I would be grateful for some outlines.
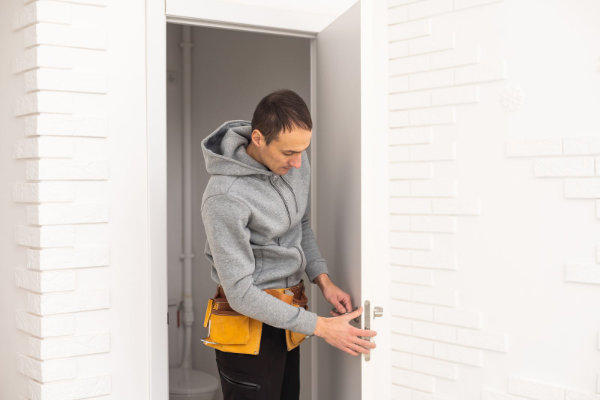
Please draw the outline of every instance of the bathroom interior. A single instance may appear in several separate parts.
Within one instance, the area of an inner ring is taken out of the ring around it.
[[[206,329],[202,326],[207,300],[214,295],[216,287],[210,276],[209,264],[203,253],[206,238],[199,209],[204,188],[208,180],[200,145],[201,140],[225,121],[237,119],[251,120],[254,107],[265,94],[280,88],[288,88],[297,92],[310,107],[310,38],[288,36],[200,26],[190,26],[169,23],[167,28],[167,180],[169,339],[170,399],[205,400],[222,399],[213,349],[205,346],[200,341],[206,334]],[[310,399],[310,372],[311,346],[305,344],[301,349],[303,398]],[[193,325],[186,335],[183,298],[189,299],[193,308]],[[191,299],[183,294],[191,289]]]

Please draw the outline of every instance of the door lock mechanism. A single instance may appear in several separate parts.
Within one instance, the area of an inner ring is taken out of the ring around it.
[[[382,317],[383,315],[383,307],[377,306],[375,308],[374,306],[373,318]]]

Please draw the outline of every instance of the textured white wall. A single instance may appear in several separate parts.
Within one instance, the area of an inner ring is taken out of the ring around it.
[[[600,132],[600,81],[597,44],[600,33],[598,1],[536,2],[471,0],[389,0],[390,111],[391,243],[393,313],[393,394],[397,399],[539,399],[600,399],[599,350],[600,261],[598,247]]]
[[[3,270],[9,276],[1,281],[11,286],[2,291],[12,309],[3,327],[8,333],[16,325],[20,338],[14,347],[11,334],[3,343],[10,345],[3,353],[1,398],[54,399],[77,399],[108,395],[114,398],[148,398],[146,369],[148,364],[147,265],[147,180],[145,70],[145,6],[144,1],[113,3],[95,0],[76,2],[35,1],[2,2],[2,41],[9,28],[12,54],[3,54],[2,75],[13,95],[2,97],[3,104],[10,103],[7,113],[3,107],[3,127],[9,127],[10,135],[2,135],[3,164],[2,177],[6,184],[1,209],[9,215],[1,226],[10,231],[6,264]],[[15,379],[15,369],[23,375]],[[3,70],[12,63],[12,71]]]

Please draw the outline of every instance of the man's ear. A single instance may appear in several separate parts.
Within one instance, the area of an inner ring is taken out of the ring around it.
[[[258,129],[254,129],[251,134],[251,137],[253,144],[259,147],[264,144],[266,144],[264,137],[261,132]]]

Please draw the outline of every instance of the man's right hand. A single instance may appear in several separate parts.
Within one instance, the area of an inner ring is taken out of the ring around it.
[[[314,335],[321,337],[329,344],[351,355],[359,355],[359,353],[368,354],[371,349],[376,347],[375,343],[363,339],[359,336],[368,337],[374,337],[377,333],[372,330],[367,330],[359,329],[349,324],[349,321],[356,318],[362,314],[363,308],[361,307],[350,313],[335,317],[328,318],[324,317],[318,317]]]

